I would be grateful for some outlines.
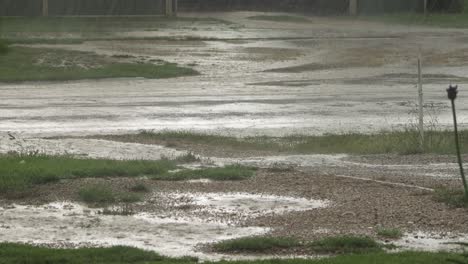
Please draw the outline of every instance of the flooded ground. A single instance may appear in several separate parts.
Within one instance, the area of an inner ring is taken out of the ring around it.
[[[191,150],[176,150],[167,147],[84,138],[65,137],[114,133],[132,133],[143,129],[196,131],[237,136],[344,133],[349,132],[373,132],[404,128],[413,125],[416,96],[416,62],[418,51],[422,51],[425,76],[424,92],[429,123],[446,127],[452,123],[445,89],[449,83],[460,83],[459,114],[462,127],[468,122],[468,97],[462,90],[468,83],[465,73],[467,69],[468,33],[462,30],[384,25],[360,21],[351,22],[337,18],[311,18],[309,22],[299,23],[262,22],[246,19],[258,13],[211,13],[206,15],[231,21],[236,24],[214,25],[196,30],[184,27],[113,33],[121,39],[112,41],[99,40],[87,41],[81,44],[35,46],[96,52],[105,55],[126,55],[142,61],[164,60],[195,68],[202,75],[164,80],[130,79],[87,80],[61,82],[1,83],[0,115],[0,153],[38,151],[48,154],[71,154],[79,157],[156,160],[181,156]],[[95,246],[130,245],[173,256],[192,255],[206,259],[243,258],[204,252],[198,245],[228,239],[259,234],[296,237],[308,241],[328,235],[359,234],[374,236],[379,227],[394,227],[406,232],[405,238],[395,243],[406,248],[430,250],[445,249],[444,242],[463,240],[468,232],[466,211],[451,208],[432,199],[432,192],[435,187],[459,185],[456,165],[451,157],[432,155],[392,155],[352,156],[344,155],[303,155],[249,156],[229,158],[204,155],[191,167],[241,164],[261,168],[255,178],[240,182],[215,182],[207,180],[180,182],[150,182],[154,192],[141,205],[164,202],[172,207],[154,211],[143,209],[131,216],[103,215],[74,201],[73,193],[83,182],[63,182],[38,188],[39,201],[5,202],[0,212],[0,240],[69,247],[88,245]],[[127,181],[103,179],[106,184],[124,186]],[[47,140],[45,136],[66,136]]]
[[[90,41],[74,45],[38,45],[47,47],[89,51],[110,55],[127,55],[143,60],[161,59],[190,66],[201,72],[200,76],[161,80],[130,79],[42,83],[0,84],[2,99],[0,130],[31,133],[64,134],[76,133],[80,134],[117,133],[148,129],[193,130],[242,136],[264,134],[272,135],[340,133],[353,131],[366,132],[403,128],[413,119],[417,94],[416,87],[416,63],[418,51],[422,52],[426,86],[424,91],[428,121],[436,121],[443,127],[449,125],[451,121],[445,90],[449,83],[466,84],[466,52],[468,48],[466,32],[462,30],[384,25],[360,21],[350,22],[342,19],[312,18],[309,23],[287,23],[254,21],[246,18],[256,13],[205,14],[229,20],[238,25],[213,25],[197,30],[187,27],[115,33],[122,40],[106,41]],[[466,123],[464,106],[467,97],[461,92],[459,101],[460,123]],[[170,39],[130,40],[124,37],[162,37]],[[181,41],[177,36],[191,39]]]

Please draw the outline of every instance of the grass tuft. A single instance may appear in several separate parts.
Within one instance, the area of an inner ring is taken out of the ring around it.
[[[403,237],[403,233],[401,230],[393,228],[382,228],[377,230],[377,235],[382,238],[389,239],[399,239]]]
[[[140,183],[135,185],[130,188],[130,191],[140,193],[147,193],[151,191],[149,187],[148,187],[144,184],[142,183]]]
[[[375,252],[381,252],[383,247],[383,246],[371,238],[367,237],[343,236],[339,237],[335,237],[325,238],[321,240],[315,241],[310,243],[309,246],[314,252],[324,254],[355,254]]]
[[[270,252],[278,249],[288,249],[300,246],[302,244],[294,238],[286,238],[264,237],[246,237],[242,238],[224,241],[214,244],[214,250],[221,252],[237,252],[260,253]]]
[[[244,180],[254,176],[256,171],[252,168],[239,165],[232,165],[219,168],[207,168],[192,170],[183,170],[159,176],[152,177],[155,179],[160,180],[167,180],[178,181],[185,180],[208,179],[218,181],[229,181]]]
[[[468,207],[468,199],[467,199],[463,190],[458,190],[443,188],[439,188],[435,190],[434,195],[434,200],[438,202],[444,203],[451,207],[458,208],[464,208]]]
[[[80,199],[85,202],[89,204],[110,204],[116,202],[117,198],[115,193],[112,190],[112,189],[106,186],[102,185],[97,185],[93,186],[85,187],[81,189],[80,188],[79,195]]]
[[[6,41],[0,39],[0,55],[6,54],[7,53],[9,49],[7,44]]]

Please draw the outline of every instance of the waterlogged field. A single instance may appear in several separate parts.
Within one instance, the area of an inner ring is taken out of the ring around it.
[[[195,18],[186,14],[177,18],[148,17],[1,18],[0,35],[9,45],[0,44],[0,182],[0,263],[194,263],[199,261],[247,263],[448,263],[464,261],[459,243],[468,241],[467,213],[453,147],[452,118],[445,90],[449,83],[460,84],[458,104],[463,159],[467,159],[466,105],[467,33],[461,29],[464,20],[451,21],[448,14],[427,17],[414,28],[398,24],[410,21],[405,15],[348,19],[248,12],[206,14]],[[423,60],[425,141],[421,147],[416,123],[416,54],[420,52]]]

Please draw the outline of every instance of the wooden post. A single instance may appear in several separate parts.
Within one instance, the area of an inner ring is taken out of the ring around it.
[[[353,16],[357,15],[358,13],[358,0],[349,0],[349,14]]]
[[[427,0],[423,0],[423,10],[425,16],[427,14],[428,2]]]
[[[173,14],[173,0],[166,0],[165,3],[165,15],[168,16],[172,16]]]
[[[421,54],[420,52],[418,59],[418,87],[419,107],[419,123],[420,143],[421,151],[424,151],[424,114],[423,109],[424,105],[423,94],[423,86],[422,65],[422,61]]]
[[[177,16],[178,12],[178,0],[173,0],[173,15],[176,16]]]
[[[49,5],[48,0],[42,0],[42,16],[47,17],[49,14]]]

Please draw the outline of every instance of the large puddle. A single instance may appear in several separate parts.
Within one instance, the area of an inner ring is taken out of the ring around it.
[[[153,251],[169,256],[194,256],[207,260],[231,258],[225,255],[199,252],[196,245],[247,236],[260,235],[269,232],[269,228],[243,225],[239,223],[249,218],[272,213],[280,214],[290,211],[310,210],[327,206],[328,202],[299,198],[241,193],[226,193],[222,194],[214,193],[167,193],[163,194],[155,194],[154,199],[161,198],[172,201],[171,208],[175,211],[162,213],[138,213],[130,216],[112,215],[102,215],[102,209],[92,209],[77,203],[65,202],[60,202],[39,206],[16,205],[0,208],[0,241],[36,244],[45,244],[58,247],[102,246],[125,245]]]

